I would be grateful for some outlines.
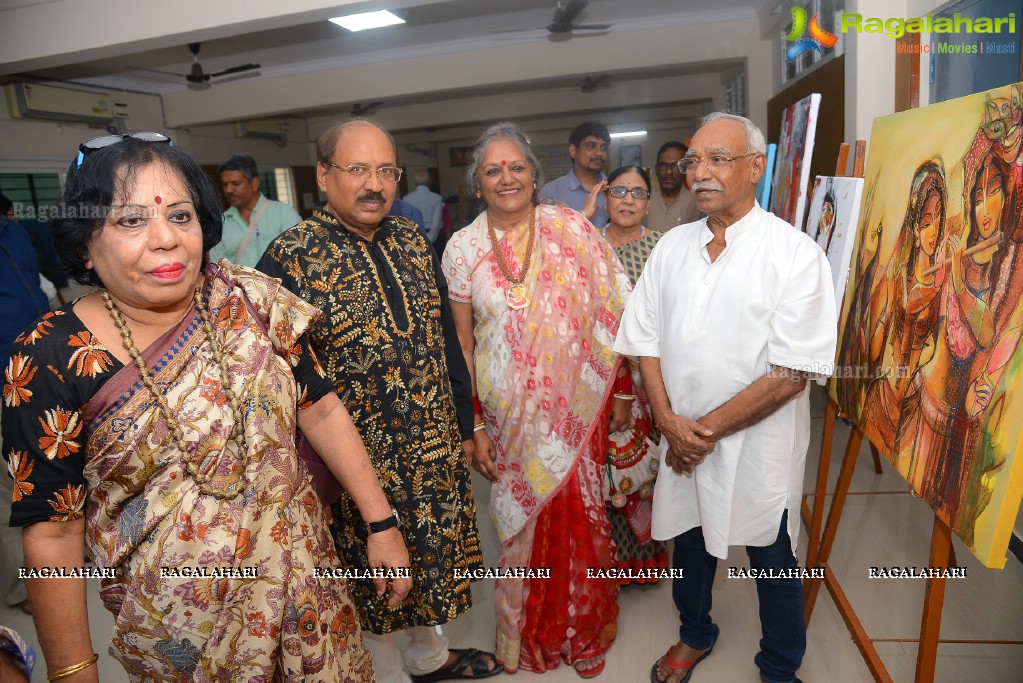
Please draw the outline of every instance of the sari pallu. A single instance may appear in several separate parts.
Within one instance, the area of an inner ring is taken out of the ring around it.
[[[318,313],[315,309],[284,291],[273,280],[223,262],[209,267],[205,292],[211,316],[229,362],[232,387],[243,404],[248,451],[243,456],[234,448],[223,448],[233,427],[233,414],[220,387],[220,374],[194,306],[181,322],[141,354],[187,439],[188,456],[211,481],[203,486],[187,469],[134,365],[126,365],[93,396],[84,417],[90,428],[85,474],[91,491],[86,510],[87,544],[97,566],[117,568],[117,577],[102,581],[101,597],[116,619],[110,651],[134,680],[215,681],[373,681],[373,675],[346,584],[333,578],[314,578],[314,567],[334,567],[339,563],[310,476],[295,454],[297,385],[288,363],[304,348],[296,342]],[[237,481],[238,496],[222,499],[209,494],[210,488],[222,491]],[[186,576],[190,572],[215,570],[228,576]]]
[[[604,654],[615,637],[617,585],[613,579],[587,579],[586,568],[608,568],[614,565],[614,551],[601,491],[602,466],[607,454],[607,429],[612,381],[619,361],[611,349],[629,284],[610,248],[579,213],[557,207],[537,207],[535,255],[525,282],[531,301],[527,308],[515,311],[507,306],[504,295],[508,285],[490,249],[472,270],[472,303],[477,315],[475,360],[477,392],[496,444],[500,481],[493,485],[490,510],[502,542],[501,566],[550,567],[551,579],[502,579],[497,582],[495,600],[498,612],[498,656],[509,669],[521,667],[540,672],[559,664]],[[529,236],[525,230],[500,238],[498,245],[512,263],[522,263]],[[486,217],[483,213],[471,228],[486,241]]]

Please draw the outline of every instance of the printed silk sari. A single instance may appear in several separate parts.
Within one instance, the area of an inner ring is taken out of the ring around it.
[[[550,567],[550,579],[498,579],[495,597],[498,619],[497,656],[508,669],[524,668],[536,672],[606,653],[616,634],[618,584],[614,579],[587,578],[587,570],[613,568],[615,559],[601,485],[607,454],[612,381],[620,362],[611,348],[630,285],[611,249],[580,213],[547,205],[536,208],[537,244],[526,281],[531,303],[523,310],[513,310],[506,305],[508,283],[497,264],[487,232],[486,213],[452,238],[444,258],[454,301],[471,301],[476,316],[476,389],[496,448],[500,481],[492,486],[490,510],[502,542],[501,567]],[[526,229],[497,241],[510,263],[522,264],[529,236]]]
[[[134,680],[251,681],[373,681],[373,673],[345,582],[313,578],[314,567],[335,567],[339,562],[306,468],[296,457],[295,445],[297,385],[288,365],[304,347],[295,342],[319,312],[285,291],[271,279],[223,262],[209,266],[206,293],[212,319],[229,358],[232,387],[243,403],[248,449],[243,462],[233,448],[220,451],[231,432],[234,417],[220,389],[220,375],[194,306],[182,321],[142,354],[184,432],[190,454],[211,481],[202,488],[169,446],[173,441],[133,363],[125,366],[93,396],[83,417],[90,428],[85,474],[92,490],[86,513],[88,550],[99,567],[117,567],[117,578],[102,581],[101,598],[116,619],[111,651]],[[168,568],[246,569],[251,576],[222,578],[166,577]],[[237,481],[243,493],[231,499],[218,499],[202,489],[225,489]]]

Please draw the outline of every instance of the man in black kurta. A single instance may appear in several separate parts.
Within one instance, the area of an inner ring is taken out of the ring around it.
[[[413,643],[404,656],[413,680],[439,680],[434,674],[487,676],[501,670],[491,655],[473,650],[447,651],[447,640],[428,627],[446,623],[472,607],[467,572],[480,567],[482,559],[463,441],[471,446],[473,410],[468,372],[457,338],[437,258],[418,227],[406,219],[386,216],[397,189],[396,155],[390,136],[372,123],[357,121],[330,128],[318,141],[318,182],[328,199],[313,216],[274,239],[256,268],[281,280],[286,287],[323,311],[311,334],[312,345],[357,426],[386,493],[396,511],[412,562],[413,592],[396,609],[386,607],[386,596],[376,596],[370,581],[350,581],[364,628],[379,635],[410,628]],[[362,519],[349,496],[345,494],[333,505],[333,530],[342,563],[351,568],[367,568],[366,546],[369,522],[390,522]],[[379,682],[408,681],[391,638],[367,636]]]

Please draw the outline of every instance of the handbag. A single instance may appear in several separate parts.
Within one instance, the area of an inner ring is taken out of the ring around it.
[[[652,428],[643,411],[640,401],[633,401],[632,410],[636,426],[630,430],[611,433],[608,437],[608,451],[603,484],[605,500],[615,507],[620,509],[626,506],[629,496],[637,494],[640,499],[649,499],[652,495],[654,482],[659,465],[656,445],[651,438]]]

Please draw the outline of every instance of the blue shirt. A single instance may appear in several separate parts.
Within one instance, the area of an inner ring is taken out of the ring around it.
[[[431,243],[435,242],[442,226],[442,215],[443,199],[440,195],[433,192],[426,186],[420,185],[415,190],[404,197],[403,201],[413,205],[421,211],[425,222],[421,225]]]
[[[425,233],[423,213],[417,207],[401,199],[395,198],[391,209],[387,215],[405,218],[413,222],[419,229]]]
[[[590,192],[583,187],[572,169],[569,173],[546,184],[540,190],[538,195],[542,198],[548,198],[558,200],[570,208],[581,212]],[[605,198],[602,192],[598,197],[598,210],[590,222],[595,226],[601,227],[609,223],[609,215],[605,207]],[[606,181],[606,176],[601,173],[601,182]]]
[[[0,372],[8,368],[10,350],[14,339],[27,329],[32,322],[50,310],[47,297],[40,287],[38,260],[28,234],[21,225],[0,215],[0,312]]]
[[[262,211],[255,230],[239,258],[237,252],[250,226],[242,217],[238,209],[233,206],[223,213],[223,227],[221,241],[210,250],[210,258],[215,261],[221,258],[249,267],[253,267],[273,240],[281,233],[302,221],[301,217],[290,205],[269,199],[260,194],[251,214],[250,219]]]

